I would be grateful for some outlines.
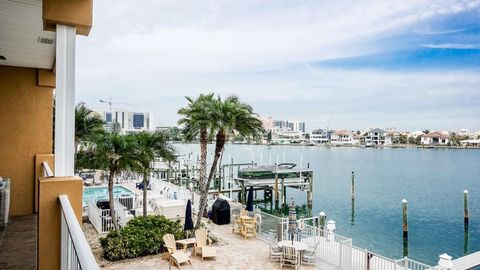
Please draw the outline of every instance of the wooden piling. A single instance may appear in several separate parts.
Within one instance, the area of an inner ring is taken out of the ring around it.
[[[468,200],[468,194],[469,194],[468,190],[464,190],[464,224],[468,224],[469,222],[469,217]]]
[[[403,255],[404,257],[408,256],[408,215],[407,217],[408,211],[408,203],[406,199],[403,199],[402,202],[402,221],[403,241]]]
[[[275,176],[274,193],[275,208],[278,208],[279,200],[278,182],[278,175],[276,172]]]
[[[321,211],[319,214],[319,223],[320,235],[323,236],[323,233],[325,229],[326,216],[325,212]]]
[[[307,206],[309,211],[311,212],[313,205],[313,172],[310,172],[308,176],[308,181],[309,183],[307,191]]]
[[[283,177],[281,180],[281,181],[282,198],[281,199],[282,203],[282,207],[285,207],[286,205],[286,195],[285,180]]]
[[[355,196],[355,174],[352,170],[351,186],[351,194],[353,200]]]
[[[406,199],[403,199],[402,202],[402,226],[403,236],[404,240],[406,237],[408,240],[408,203]]]

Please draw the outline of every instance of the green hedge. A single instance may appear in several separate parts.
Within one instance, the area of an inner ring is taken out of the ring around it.
[[[126,226],[117,231],[111,231],[106,237],[99,239],[103,250],[103,255],[107,260],[116,261],[129,258],[133,258],[153,254],[157,254],[164,251],[164,243],[162,237],[166,234],[173,234],[176,239],[184,239],[184,234],[183,227],[179,220],[175,221],[170,220],[162,216],[150,216],[146,217],[137,217],[128,222]]]

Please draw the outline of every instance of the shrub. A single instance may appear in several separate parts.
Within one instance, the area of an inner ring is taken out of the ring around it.
[[[147,255],[160,253],[165,249],[163,239],[162,239],[165,234],[173,234],[176,239],[182,239],[184,236],[183,226],[181,225],[180,220],[174,221],[168,219],[163,216],[150,216],[146,217],[137,217],[128,222],[126,226],[117,231],[109,232],[106,237],[99,239],[103,250],[103,256],[110,261],[116,261],[129,258],[134,258]]]

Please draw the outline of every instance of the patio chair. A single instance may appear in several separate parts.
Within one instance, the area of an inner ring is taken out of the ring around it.
[[[240,215],[232,215],[232,233],[239,232],[241,231],[242,227],[241,221],[240,219]]]
[[[189,262],[188,263],[192,264],[189,257],[187,253],[183,251],[177,251],[176,247],[176,243],[174,235],[170,234],[165,234],[163,237],[164,242],[170,256],[168,261],[172,264],[176,265],[180,270],[180,264]]]
[[[195,257],[199,251],[202,257],[202,262],[204,258],[211,257],[215,258],[216,256],[216,251],[215,247],[211,246],[208,245],[208,243],[207,230],[204,228],[200,228],[195,231],[195,233],[196,243],[193,252]]]
[[[285,245],[282,249],[281,266],[282,269],[284,266],[293,267],[297,270],[300,264],[299,253],[292,247],[285,247]]]
[[[314,247],[309,247],[303,252],[302,261],[303,264],[311,265],[315,264],[316,258],[316,252],[318,245],[317,243]]]
[[[163,240],[165,244],[165,246],[170,254],[171,254],[177,251],[176,247],[176,243],[174,235],[170,234],[166,234],[163,236]]]
[[[240,212],[239,216],[248,216],[248,211],[244,209],[241,209]]]
[[[280,262],[282,257],[282,248],[281,248],[275,243],[270,242],[269,245],[269,260],[272,261],[276,262]]]
[[[249,237],[256,237],[256,230],[257,222],[257,218],[256,216],[251,220],[242,220],[242,229],[241,233],[244,237],[245,239]]]

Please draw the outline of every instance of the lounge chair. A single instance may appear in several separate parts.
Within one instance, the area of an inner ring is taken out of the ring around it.
[[[174,235],[170,234],[167,234],[163,236],[163,238],[164,242],[170,256],[169,258],[169,262],[174,264],[175,265],[180,269],[180,264],[189,262],[188,263],[192,264],[189,257],[187,253],[183,251],[177,251],[176,247],[176,243]]]
[[[281,266],[282,269],[284,266],[293,267],[297,270],[300,264],[299,253],[292,247],[285,247],[285,245],[282,249]]]
[[[211,246],[208,245],[207,229],[202,228],[195,230],[195,233],[196,243],[193,251],[195,256],[199,253],[200,253],[202,257],[202,261],[206,258],[211,257],[215,258],[216,256],[216,251],[215,247]]]

